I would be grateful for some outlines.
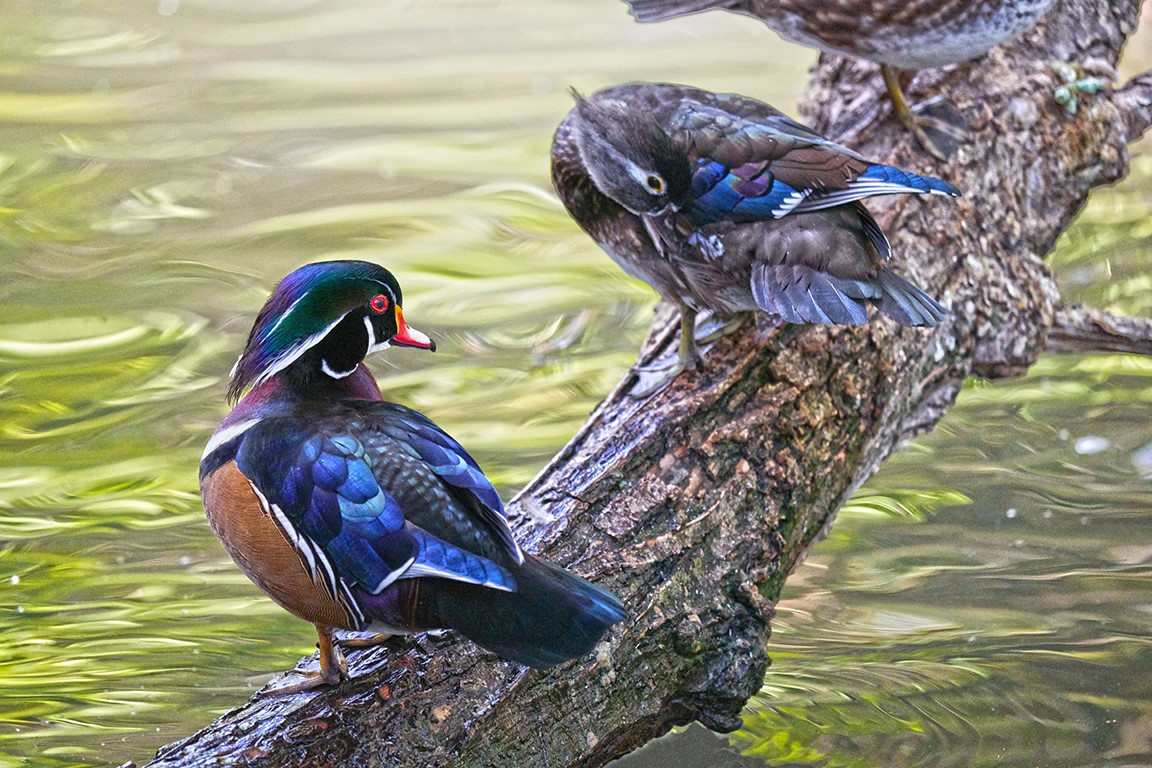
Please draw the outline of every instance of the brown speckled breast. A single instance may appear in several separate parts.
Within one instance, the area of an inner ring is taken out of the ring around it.
[[[240,471],[233,460],[202,479],[201,490],[206,514],[213,529],[232,558],[250,579],[283,608],[302,619],[323,626],[350,629],[357,628],[340,602],[312,577],[306,562],[290,542],[284,530],[262,503],[249,481]]]
[[[996,45],[1016,37],[1036,23],[1052,4],[1053,0],[820,0],[744,0],[727,7],[737,12],[760,19],[786,38],[821,49],[849,54],[899,68],[917,69],[941,66],[978,57]]]

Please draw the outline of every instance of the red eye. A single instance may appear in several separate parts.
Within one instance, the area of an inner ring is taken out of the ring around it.
[[[371,299],[369,306],[375,313],[380,314],[384,313],[389,308],[390,304],[388,297],[380,293]]]

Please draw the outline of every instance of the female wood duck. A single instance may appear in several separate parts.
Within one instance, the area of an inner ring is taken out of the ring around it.
[[[634,83],[605,89],[577,102],[557,130],[552,150],[552,179],[562,201],[575,220],[625,271],[649,283],[681,311],[680,367],[696,366],[695,313],[706,309],[723,314],[761,309],[790,323],[864,324],[868,303],[901,324],[933,327],[946,312],[940,304],[886,267],[891,247],[878,224],[860,201],[873,196],[906,193],[958,196],[951,184],[867,161],[854,152],[825,139],[762,102],[732,94],[717,94],[681,85]]]
[[[288,693],[337,682],[346,671],[331,636],[334,628],[392,633],[451,627],[502,657],[530,666],[550,666],[588,653],[609,627],[625,618],[625,609],[613,595],[562,569],[522,552],[508,527],[500,497],[467,451],[425,416],[399,405],[383,402],[376,380],[362,362],[367,354],[395,345],[435,351],[434,342],[405,323],[400,285],[386,269],[363,261],[331,261],[304,266],[283,279],[261,310],[231,377],[230,399],[240,401],[211,437],[200,464],[202,497],[209,521],[232,558],[257,585],[289,612],[316,625],[319,636],[320,672],[273,692]]]
[[[913,112],[906,101],[900,83],[900,71],[940,67],[979,57],[993,47],[1016,37],[1034,25],[1054,2],[1049,0],[831,0],[625,0],[638,22],[652,22],[720,8],[760,20],[787,40],[826,51],[855,57],[878,63],[897,116],[927,150],[942,160],[957,137],[954,117],[946,122]]]

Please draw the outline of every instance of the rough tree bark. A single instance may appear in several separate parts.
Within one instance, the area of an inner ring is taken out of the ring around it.
[[[628,399],[626,381],[597,408],[582,431],[509,506],[525,545],[615,591],[632,610],[632,618],[610,633],[598,656],[546,671],[531,671],[497,659],[454,637],[420,637],[349,655],[354,679],[327,691],[284,698],[256,698],[185,741],[162,748],[153,766],[250,765],[307,766],[600,766],[682,723],[697,720],[718,731],[736,728],[741,707],[762,683],[772,605],[785,579],[853,491],[902,443],[937,424],[968,375],[1001,376],[1023,373],[1042,350],[1114,349],[1146,353],[1152,349],[1149,320],[1121,319],[1064,304],[1043,257],[1084,204],[1091,188],[1118,180],[1126,170],[1128,145],[1152,122],[1152,74],[1081,102],[1073,117],[1054,101],[1051,61],[1079,61],[1092,71],[1109,70],[1137,19],[1137,0],[1066,0],[1024,39],[969,65],[918,74],[911,94],[946,93],[965,111],[973,136],[947,165],[935,165],[894,125],[874,66],[825,57],[804,99],[811,124],[872,158],[950,179],[965,192],[957,202],[894,197],[874,207],[891,237],[900,268],[952,307],[952,313],[937,330],[902,329],[880,319],[858,329],[759,325],[715,343],[702,376],[682,378],[647,402]],[[657,316],[646,351],[667,343],[674,329],[666,310]]]

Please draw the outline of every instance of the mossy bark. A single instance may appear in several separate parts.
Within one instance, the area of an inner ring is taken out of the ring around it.
[[[648,401],[632,400],[626,381],[601,404],[580,433],[508,508],[525,546],[615,591],[633,611],[629,620],[612,631],[597,656],[541,672],[519,668],[454,637],[421,636],[350,654],[352,680],[331,689],[284,698],[255,698],[199,733],[161,750],[153,766],[262,765],[291,766],[600,766],[680,723],[697,720],[716,730],[734,729],[743,705],[759,688],[767,665],[773,604],[788,574],[831,523],[836,511],[893,450],[939,421],[968,375],[1002,376],[1023,373],[1053,337],[1057,349],[1117,348],[1147,351],[1149,323],[1061,305],[1059,290],[1043,258],[1096,186],[1114,181],[1125,173],[1128,146],[1152,120],[1152,76],[1082,99],[1074,116],[1054,101],[1052,60],[1078,62],[1096,74],[1108,72],[1137,19],[1136,0],[1067,0],[1022,39],[970,64],[918,74],[908,91],[913,99],[945,93],[965,112],[972,135],[948,164],[937,164],[920,151],[892,119],[876,67],[825,56],[803,101],[812,125],[877,160],[945,178],[964,190],[960,200],[889,198],[872,207],[891,237],[898,269],[950,305],[952,312],[935,330],[899,328],[880,318],[861,328],[777,327],[761,318],[712,345],[704,374],[682,377]],[[644,354],[668,345],[675,327],[666,308],[658,316]]]

